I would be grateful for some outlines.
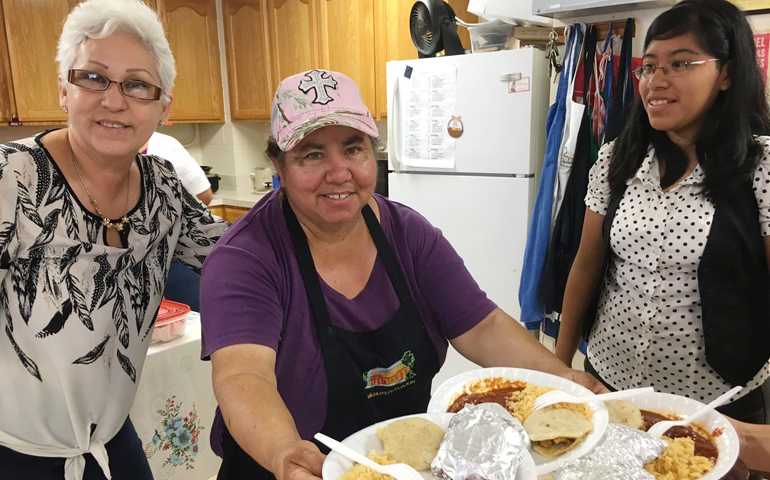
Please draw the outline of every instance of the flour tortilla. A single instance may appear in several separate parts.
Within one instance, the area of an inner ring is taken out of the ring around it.
[[[392,459],[399,463],[405,463],[418,470],[428,470],[432,461],[435,457],[445,433],[441,427],[430,421],[422,418],[413,417],[394,421],[382,428],[378,429],[377,436],[382,441],[384,449]]]
[[[593,424],[587,418],[577,411],[565,409],[544,409],[534,411],[525,421],[523,425],[529,436],[534,450],[544,456],[551,457],[560,455],[576,447],[593,429]]]
[[[612,423],[625,425],[640,430],[644,429],[645,424],[641,412],[638,407],[628,402],[617,400],[604,402],[609,412],[609,421]]]

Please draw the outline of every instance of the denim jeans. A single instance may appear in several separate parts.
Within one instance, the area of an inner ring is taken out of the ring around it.
[[[178,261],[172,261],[170,267],[164,293],[164,298],[190,306],[193,312],[200,312],[200,275],[199,275]]]
[[[115,437],[105,444],[109,459],[109,464],[113,480],[153,480],[153,476],[141,442],[130,420],[128,418]],[[22,454],[8,448],[0,446],[0,480],[64,480],[64,472],[65,458],[38,457]],[[101,468],[92,455],[85,453],[86,465],[83,480],[106,480]]]

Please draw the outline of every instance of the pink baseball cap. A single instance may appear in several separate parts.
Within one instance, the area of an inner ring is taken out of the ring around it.
[[[373,137],[379,137],[378,128],[366,105],[362,101],[360,92],[355,82],[345,75],[337,72],[316,69],[288,77],[281,82],[274,97],[271,119],[272,134],[281,150],[286,152],[294,148],[302,139],[315,130],[326,126],[337,125],[349,126]]]

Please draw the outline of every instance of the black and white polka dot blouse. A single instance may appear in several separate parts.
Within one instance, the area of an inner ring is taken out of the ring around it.
[[[654,149],[650,149],[635,177],[630,180],[612,225],[611,245],[614,255],[599,302],[597,321],[589,339],[588,357],[602,378],[617,389],[652,386],[658,391],[688,396],[703,401],[710,401],[731,387],[709,366],[706,360],[697,270],[710,230],[715,208],[700,192],[704,175],[699,166],[684,180],[667,192],[661,189],[658,161]],[[590,173],[588,191],[585,201],[588,208],[602,215],[606,213],[611,194],[608,173],[612,144],[603,147]],[[764,146],[764,156],[754,176],[754,188],[760,212],[760,229],[763,236],[770,235],[770,137],[757,137]],[[734,399],[741,397],[770,377],[769,361]]]

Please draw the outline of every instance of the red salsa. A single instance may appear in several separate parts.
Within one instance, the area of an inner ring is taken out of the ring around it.
[[[499,377],[490,377],[466,384],[463,389],[463,393],[453,401],[447,411],[453,413],[457,413],[467,404],[496,403],[507,409],[507,403],[510,396],[514,393],[524,390],[527,384],[521,381]]]
[[[718,449],[714,441],[706,435],[700,433],[690,426],[681,426],[669,429],[664,435],[669,438],[690,438],[694,441],[695,447],[694,452],[696,456],[700,456],[708,458],[715,464],[718,457]],[[658,422],[673,419],[654,412],[640,410],[645,424],[644,429],[645,431]]]
[[[477,393],[465,393],[459,397],[453,402],[448,411],[452,413],[457,413],[467,404],[496,403],[507,409],[507,401],[511,394],[523,390],[523,387],[504,387]]]

